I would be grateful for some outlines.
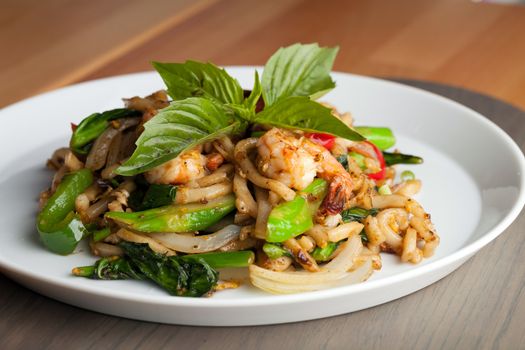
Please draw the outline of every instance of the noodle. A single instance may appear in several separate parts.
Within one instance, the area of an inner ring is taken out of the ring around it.
[[[260,174],[248,157],[248,151],[254,148],[257,142],[257,138],[248,138],[250,139],[245,139],[237,143],[235,147],[235,159],[248,179],[256,185],[274,192],[281,196],[285,201],[291,201],[295,196],[295,192],[291,189],[279,181],[267,178],[261,175]]]
[[[257,202],[258,209],[257,211],[255,228],[254,233],[256,238],[262,239],[266,239],[267,231],[267,225],[268,217],[272,209],[272,207],[268,201],[268,192],[256,186],[255,191]]]
[[[233,190],[236,195],[236,207],[239,213],[247,214],[254,218],[258,217],[257,216],[258,206],[256,202],[253,198],[248,188],[247,182],[245,178],[237,171],[234,176],[233,183]]]
[[[184,204],[198,202],[205,203],[210,200],[218,198],[226,195],[232,192],[232,182],[227,182],[225,183],[221,183],[209,186],[210,187],[196,188],[180,187],[177,191],[175,201],[175,203],[180,204]]]

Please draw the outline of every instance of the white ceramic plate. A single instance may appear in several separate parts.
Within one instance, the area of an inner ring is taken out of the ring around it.
[[[62,257],[46,251],[40,243],[34,226],[38,193],[49,185],[51,176],[44,166],[46,160],[56,148],[67,144],[70,133],[69,122],[78,122],[90,113],[123,106],[120,98],[148,94],[164,86],[155,73],[143,73],[116,77],[79,84],[28,99],[0,111],[2,155],[0,162],[0,222],[2,241],[0,248],[0,267],[4,273],[35,291],[70,304],[105,313],[143,320],[180,324],[221,326],[267,324],[306,320],[347,313],[384,303],[416,291],[446,276],[506,229],[518,215],[524,204],[524,156],[508,135],[481,115],[457,103],[421,90],[386,81],[341,73],[334,73],[338,87],[324,98],[343,111],[351,111],[358,125],[390,126],[398,139],[397,148],[405,152],[420,155],[426,160],[424,164],[410,167],[423,182],[423,189],[418,198],[430,214],[442,239],[435,256],[418,265],[402,264],[396,256],[383,255],[383,269],[361,284],[315,292],[293,295],[270,295],[251,287],[247,281],[240,289],[222,291],[209,298],[194,299],[168,296],[164,291],[149,283],[133,281],[96,281],[71,277],[71,267],[90,264],[95,260],[84,246],[80,253]],[[248,89],[252,86],[253,68],[235,67],[227,69]]]

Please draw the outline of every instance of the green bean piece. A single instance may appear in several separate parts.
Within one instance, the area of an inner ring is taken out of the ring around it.
[[[219,252],[215,252],[196,254],[191,254],[180,256],[181,260],[190,262],[193,261],[200,262],[198,261],[203,261],[209,265],[210,267],[215,269],[222,268],[233,268],[246,267],[253,263],[255,258],[254,253],[248,250],[248,251]]]
[[[235,209],[235,198],[233,194],[212,200],[206,203],[194,203],[179,205],[175,204],[147,210],[135,212],[109,212],[105,214],[105,218],[112,220],[121,226],[135,231],[144,232],[188,232],[202,230],[214,224]]]

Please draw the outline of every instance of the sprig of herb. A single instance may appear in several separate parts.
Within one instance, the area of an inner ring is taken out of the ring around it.
[[[186,150],[226,135],[243,134],[251,123],[264,124],[278,127],[325,133],[355,141],[365,140],[360,134],[332,115],[331,110],[312,100],[332,89],[335,85],[329,74],[339,48],[323,48],[315,44],[302,45],[297,44],[278,50],[267,62],[261,82],[256,71],[253,90],[246,99],[239,83],[224,70],[212,64],[193,61],[182,63],[165,63],[153,62],[154,66],[166,84],[169,94],[175,101],[144,125],[145,129],[137,141],[137,147],[131,158],[116,170],[118,174],[126,176],[136,175],[171,160]],[[265,103],[265,109],[258,113],[255,112],[257,102],[262,95]]]

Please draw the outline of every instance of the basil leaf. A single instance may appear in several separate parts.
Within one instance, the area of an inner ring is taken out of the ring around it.
[[[211,63],[204,63],[189,60],[184,63],[168,63],[152,62],[153,66],[158,72],[164,81],[167,87],[169,95],[175,100],[181,100],[190,97],[202,97],[224,103],[241,104],[243,100],[243,91],[239,83],[224,70]]]
[[[223,107],[207,99],[194,97],[174,102],[168,107],[162,110],[154,117],[144,125],[145,129],[137,141],[137,147],[131,158],[116,170],[119,175],[131,176],[148,170],[177,157],[180,153],[201,143],[216,139],[226,134],[231,134],[245,125],[231,115],[227,113]]]
[[[95,140],[108,126],[110,121],[126,117],[140,116],[142,112],[122,108],[110,110],[101,113],[94,113],[83,119],[73,132],[70,142],[70,147],[76,154],[87,154],[91,146],[91,142]]]
[[[335,87],[335,84],[329,75],[339,47],[331,48],[323,48],[318,46],[318,44],[295,44],[285,48],[280,48],[269,60],[265,66],[262,77],[263,96],[266,106],[269,106],[284,98],[291,96],[306,96],[317,98]]]
[[[256,107],[260,97],[262,93],[262,87],[260,81],[259,76],[257,71],[255,71],[255,77],[254,86],[249,96],[244,100],[243,105],[247,107],[250,110],[255,112]]]
[[[261,124],[266,124],[279,127],[304,130],[304,131],[326,133],[351,140],[358,141],[366,139],[332,114],[331,109],[327,108],[316,102],[311,100],[307,97],[289,97],[272,106],[266,108],[261,112],[255,115],[253,122]]]

